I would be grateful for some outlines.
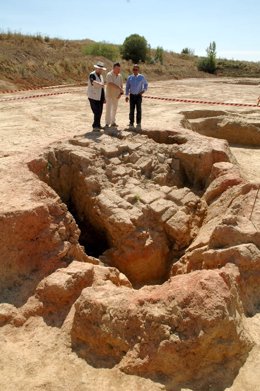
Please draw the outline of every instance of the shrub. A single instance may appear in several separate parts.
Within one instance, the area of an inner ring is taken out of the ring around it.
[[[102,41],[104,42],[98,42],[90,44],[84,48],[83,52],[87,55],[97,56],[101,56],[106,58],[112,61],[114,61],[118,59],[120,55],[120,51],[118,46]]]
[[[125,40],[121,48],[121,52],[122,58],[127,60],[131,60],[135,63],[141,62],[145,62],[148,52],[149,49],[148,44],[145,38],[144,37],[137,34],[133,34],[128,37]]]
[[[182,48],[181,54],[189,55],[190,56],[194,56],[194,50],[187,47],[183,49]]]
[[[32,35],[33,40],[37,41],[42,42],[44,39],[40,33],[35,34],[37,35]]]
[[[163,59],[164,51],[162,47],[158,46],[156,49],[155,56],[155,62],[160,62],[161,65],[163,65]]]
[[[210,73],[215,73],[217,68],[216,61],[216,43],[213,41],[206,50],[207,54],[207,57],[200,60],[198,64],[198,70]]]

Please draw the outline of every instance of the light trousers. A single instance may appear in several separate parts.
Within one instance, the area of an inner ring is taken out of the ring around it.
[[[115,98],[107,98],[106,101],[106,115],[105,119],[106,125],[110,125],[116,123],[116,115],[118,104],[119,99]]]

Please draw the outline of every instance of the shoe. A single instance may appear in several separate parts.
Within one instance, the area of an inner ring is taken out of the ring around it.
[[[114,123],[113,124],[112,122],[111,127],[118,127],[118,124]]]
[[[109,124],[107,124],[102,128],[104,129],[108,129],[109,128]]]
[[[131,131],[132,129],[133,131],[134,127],[133,123],[129,123],[128,127]]]
[[[94,127],[92,131],[95,132],[100,132],[100,128],[96,127]]]
[[[141,125],[142,124],[137,124],[136,129],[136,131],[141,131],[142,130]]]

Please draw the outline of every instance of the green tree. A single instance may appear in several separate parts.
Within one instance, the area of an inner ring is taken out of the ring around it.
[[[132,34],[125,39],[123,44],[121,48],[121,52],[122,58],[126,59],[127,60],[131,60],[135,63],[141,62],[145,62],[147,56],[148,50],[148,45],[147,41],[144,37],[137,34]]]
[[[216,61],[216,45],[215,41],[213,41],[206,50],[207,54],[207,57],[200,60],[198,64],[198,69],[209,73],[215,73],[217,68]]]

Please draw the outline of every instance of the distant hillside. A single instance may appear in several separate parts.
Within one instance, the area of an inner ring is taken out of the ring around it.
[[[112,61],[100,56],[92,56],[84,54],[84,49],[94,41],[82,40],[74,41],[57,39],[53,39],[39,35],[35,36],[30,36],[13,33],[0,33],[0,89],[4,90],[12,88],[18,88],[53,85],[63,83],[79,82],[86,81],[87,75],[93,68],[93,64],[98,60],[103,60],[109,70],[112,65]],[[141,64],[141,71],[146,75],[149,80],[161,80],[170,78],[207,77],[215,77],[206,73],[197,71],[198,57],[170,52],[164,52],[163,61],[163,66],[159,63],[151,64]],[[260,77],[260,63],[247,62],[241,61],[218,60],[218,70],[217,74],[222,76],[243,77]],[[131,71],[132,63],[120,59],[122,66],[122,72],[125,79]]]

